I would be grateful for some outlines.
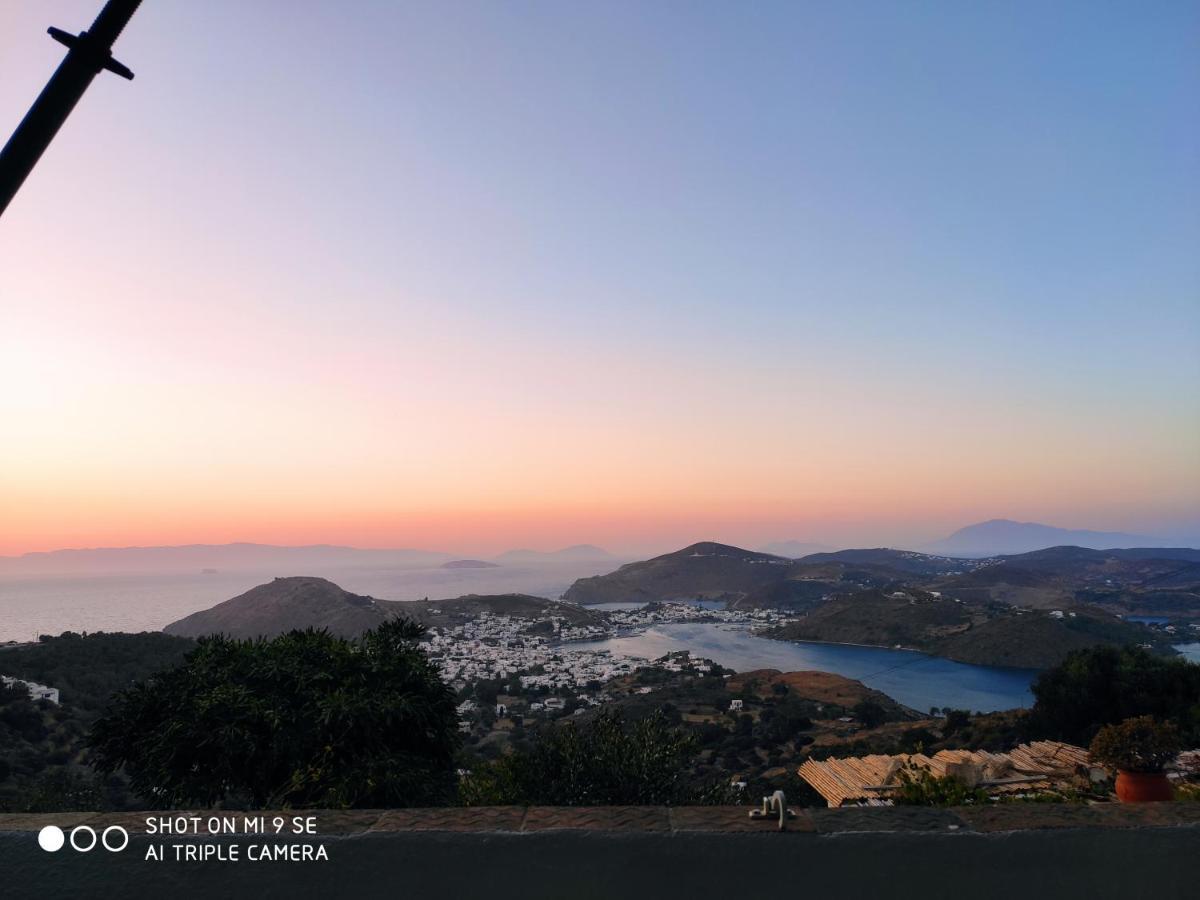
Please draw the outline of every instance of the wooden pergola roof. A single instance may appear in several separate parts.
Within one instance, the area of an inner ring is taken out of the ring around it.
[[[1015,793],[1032,790],[1044,790],[1071,779],[1080,768],[1086,768],[1089,763],[1087,751],[1080,747],[1053,741],[1039,741],[1021,745],[1007,753],[992,753],[987,751],[943,750],[931,756],[923,754],[877,755],[818,761],[808,759],[800,768],[798,774],[823,796],[831,808],[848,802],[875,805],[887,804],[899,783],[898,774],[906,765],[924,768],[936,776],[955,775],[994,794]]]

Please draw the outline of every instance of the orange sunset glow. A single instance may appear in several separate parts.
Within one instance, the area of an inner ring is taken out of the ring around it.
[[[423,548],[466,554],[587,542],[632,555],[708,538],[746,544],[794,538],[840,545],[919,545],[979,519],[1006,517],[1183,540],[1200,529],[1200,280],[1195,264],[1197,191],[1170,139],[1195,147],[1196,130],[1151,70],[1125,89],[1149,98],[1112,148],[1085,116],[1073,122],[984,70],[993,115],[1022,127],[987,131],[970,87],[914,74],[880,45],[873,70],[816,46],[805,64],[842,73],[838,106],[794,87],[813,83],[797,71],[740,92],[687,53],[665,68],[591,70],[561,52],[534,59],[500,40],[465,54],[438,54],[444,23],[346,22],[326,8],[288,38],[366,48],[320,80],[277,81],[278,48],[246,45],[263,10],[214,19],[192,4],[148,4],[121,44],[150,74],[129,84],[99,79],[0,224],[0,555],[64,548],[239,541]],[[44,13],[34,4],[0,9],[0,115],[14,123],[56,59],[55,43],[23,40]],[[872,78],[886,75],[922,92],[960,127],[952,147],[873,104]],[[383,110],[362,99],[375,72],[371,28],[396,29],[398,67]],[[1088,86],[1095,108],[1108,111],[1114,75],[1097,70]],[[237,80],[195,81],[218,58],[239,60]],[[597,60],[626,38],[600,31],[586,39]],[[753,96],[775,112],[748,121],[735,97]],[[537,116],[518,98],[534,90]],[[654,126],[670,110],[670,133]]]

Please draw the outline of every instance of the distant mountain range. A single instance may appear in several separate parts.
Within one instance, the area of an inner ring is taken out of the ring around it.
[[[1074,546],[1097,550],[1154,546],[1157,540],[1144,536],[1123,533],[1065,529],[1037,523],[1026,523],[1003,519],[994,519],[959,529],[948,537],[919,549],[930,553],[959,557],[980,557],[1019,554],[1052,547]]]
[[[285,546],[250,543],[142,547],[71,549],[29,553],[19,556],[0,557],[0,575],[189,574],[208,572],[278,572],[366,567],[398,567],[411,568],[446,566],[450,568],[483,567],[498,565],[542,565],[566,563],[616,561],[606,550],[590,545],[578,545],[551,552],[520,549],[500,554],[492,561],[462,560],[450,553],[409,549],[365,549],[333,545]]]
[[[595,561],[614,560],[613,556],[601,548],[588,544],[580,544],[549,552],[521,549],[507,551],[493,558],[502,564]]]
[[[701,543],[642,562],[630,563],[606,575],[578,579],[563,597],[583,604],[723,599],[735,608],[774,608],[803,616],[776,635],[782,638],[918,648],[937,655],[979,664],[1039,668],[1055,663],[1071,650],[1096,644],[1147,644],[1170,654],[1170,638],[1120,617],[1146,615],[1200,621],[1200,550],[1185,548],[1093,549],[1065,546],[1000,557],[960,558],[884,548],[817,553],[793,560],[714,543]]]
[[[994,519],[967,526],[940,540],[914,549],[933,555],[960,558],[976,558],[1024,553],[1058,546],[1075,546],[1098,550],[1119,548],[1156,547],[1166,543],[1163,539],[1128,533],[1059,528],[1039,523],[1021,522],[1005,519]],[[758,548],[760,552],[796,559],[819,553],[832,552],[839,549],[814,542],[788,540],[769,543]]]
[[[369,566],[436,566],[456,558],[451,554],[408,549],[364,549],[331,545],[283,546],[249,543],[113,548],[71,549],[30,553],[14,557],[0,557],[0,574],[194,574],[203,570],[230,571],[293,571],[306,569]]]
[[[835,595],[875,589],[917,588],[945,593],[968,602],[994,602],[1049,610],[1080,603],[1100,605],[1111,613],[1142,615],[1200,614],[1200,550],[1185,548],[1153,548],[1098,550],[1076,547],[1058,547],[1001,557],[957,558],[888,548],[847,550],[814,554],[792,560],[716,543],[701,543],[645,561],[627,564],[608,574],[578,579],[566,592],[563,599],[584,604],[612,602],[642,602],[722,598],[740,607],[811,609]]]

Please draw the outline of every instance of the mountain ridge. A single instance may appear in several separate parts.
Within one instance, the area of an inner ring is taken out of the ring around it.
[[[969,557],[982,557],[1019,554],[1059,546],[1076,546],[1097,550],[1155,545],[1154,539],[1145,536],[1115,532],[1105,532],[1082,529],[1068,529],[1032,522],[1019,522],[1007,519],[992,519],[963,527],[946,537],[920,548],[926,552],[948,556]]]

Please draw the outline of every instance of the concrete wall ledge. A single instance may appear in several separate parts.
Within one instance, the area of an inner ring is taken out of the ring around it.
[[[526,834],[549,831],[688,833],[705,832],[779,834],[777,819],[750,819],[748,807],[712,807],[601,806],[597,807],[523,807],[425,808],[378,810],[281,810],[273,811],[195,810],[96,813],[0,814],[0,832],[36,832],[49,824],[65,828],[85,824],[95,827],[122,826],[132,835],[146,834],[148,819],[201,818],[231,818],[239,828],[231,834],[249,834],[242,826],[248,818],[313,817],[318,835],[409,832],[486,833]],[[1069,828],[1095,829],[1200,826],[1200,801],[1136,804],[1098,803],[1067,804],[1016,803],[950,808],[898,807],[850,807],[838,809],[798,809],[786,823],[785,834],[906,833],[991,833]]]
[[[783,834],[774,823],[748,819],[746,807],[475,808],[350,811],[86,813],[0,816],[0,896],[7,900],[108,897],[119,898],[343,898],[570,900],[699,900],[781,895],[820,898],[1002,900],[1018,898],[1188,898],[1200,896],[1200,803],[1162,803],[1133,806],[1020,804],[948,809],[870,808],[800,810]],[[115,850],[40,849],[38,837],[43,828],[80,829],[83,840],[115,825],[129,833],[127,846]],[[236,824],[245,816],[314,817],[314,834],[256,834]],[[148,833],[146,818],[200,817],[200,834],[168,835]],[[212,817],[232,817],[230,833],[206,834]],[[320,848],[319,858],[296,859],[302,847]],[[296,850],[294,855],[271,859],[273,850]]]

